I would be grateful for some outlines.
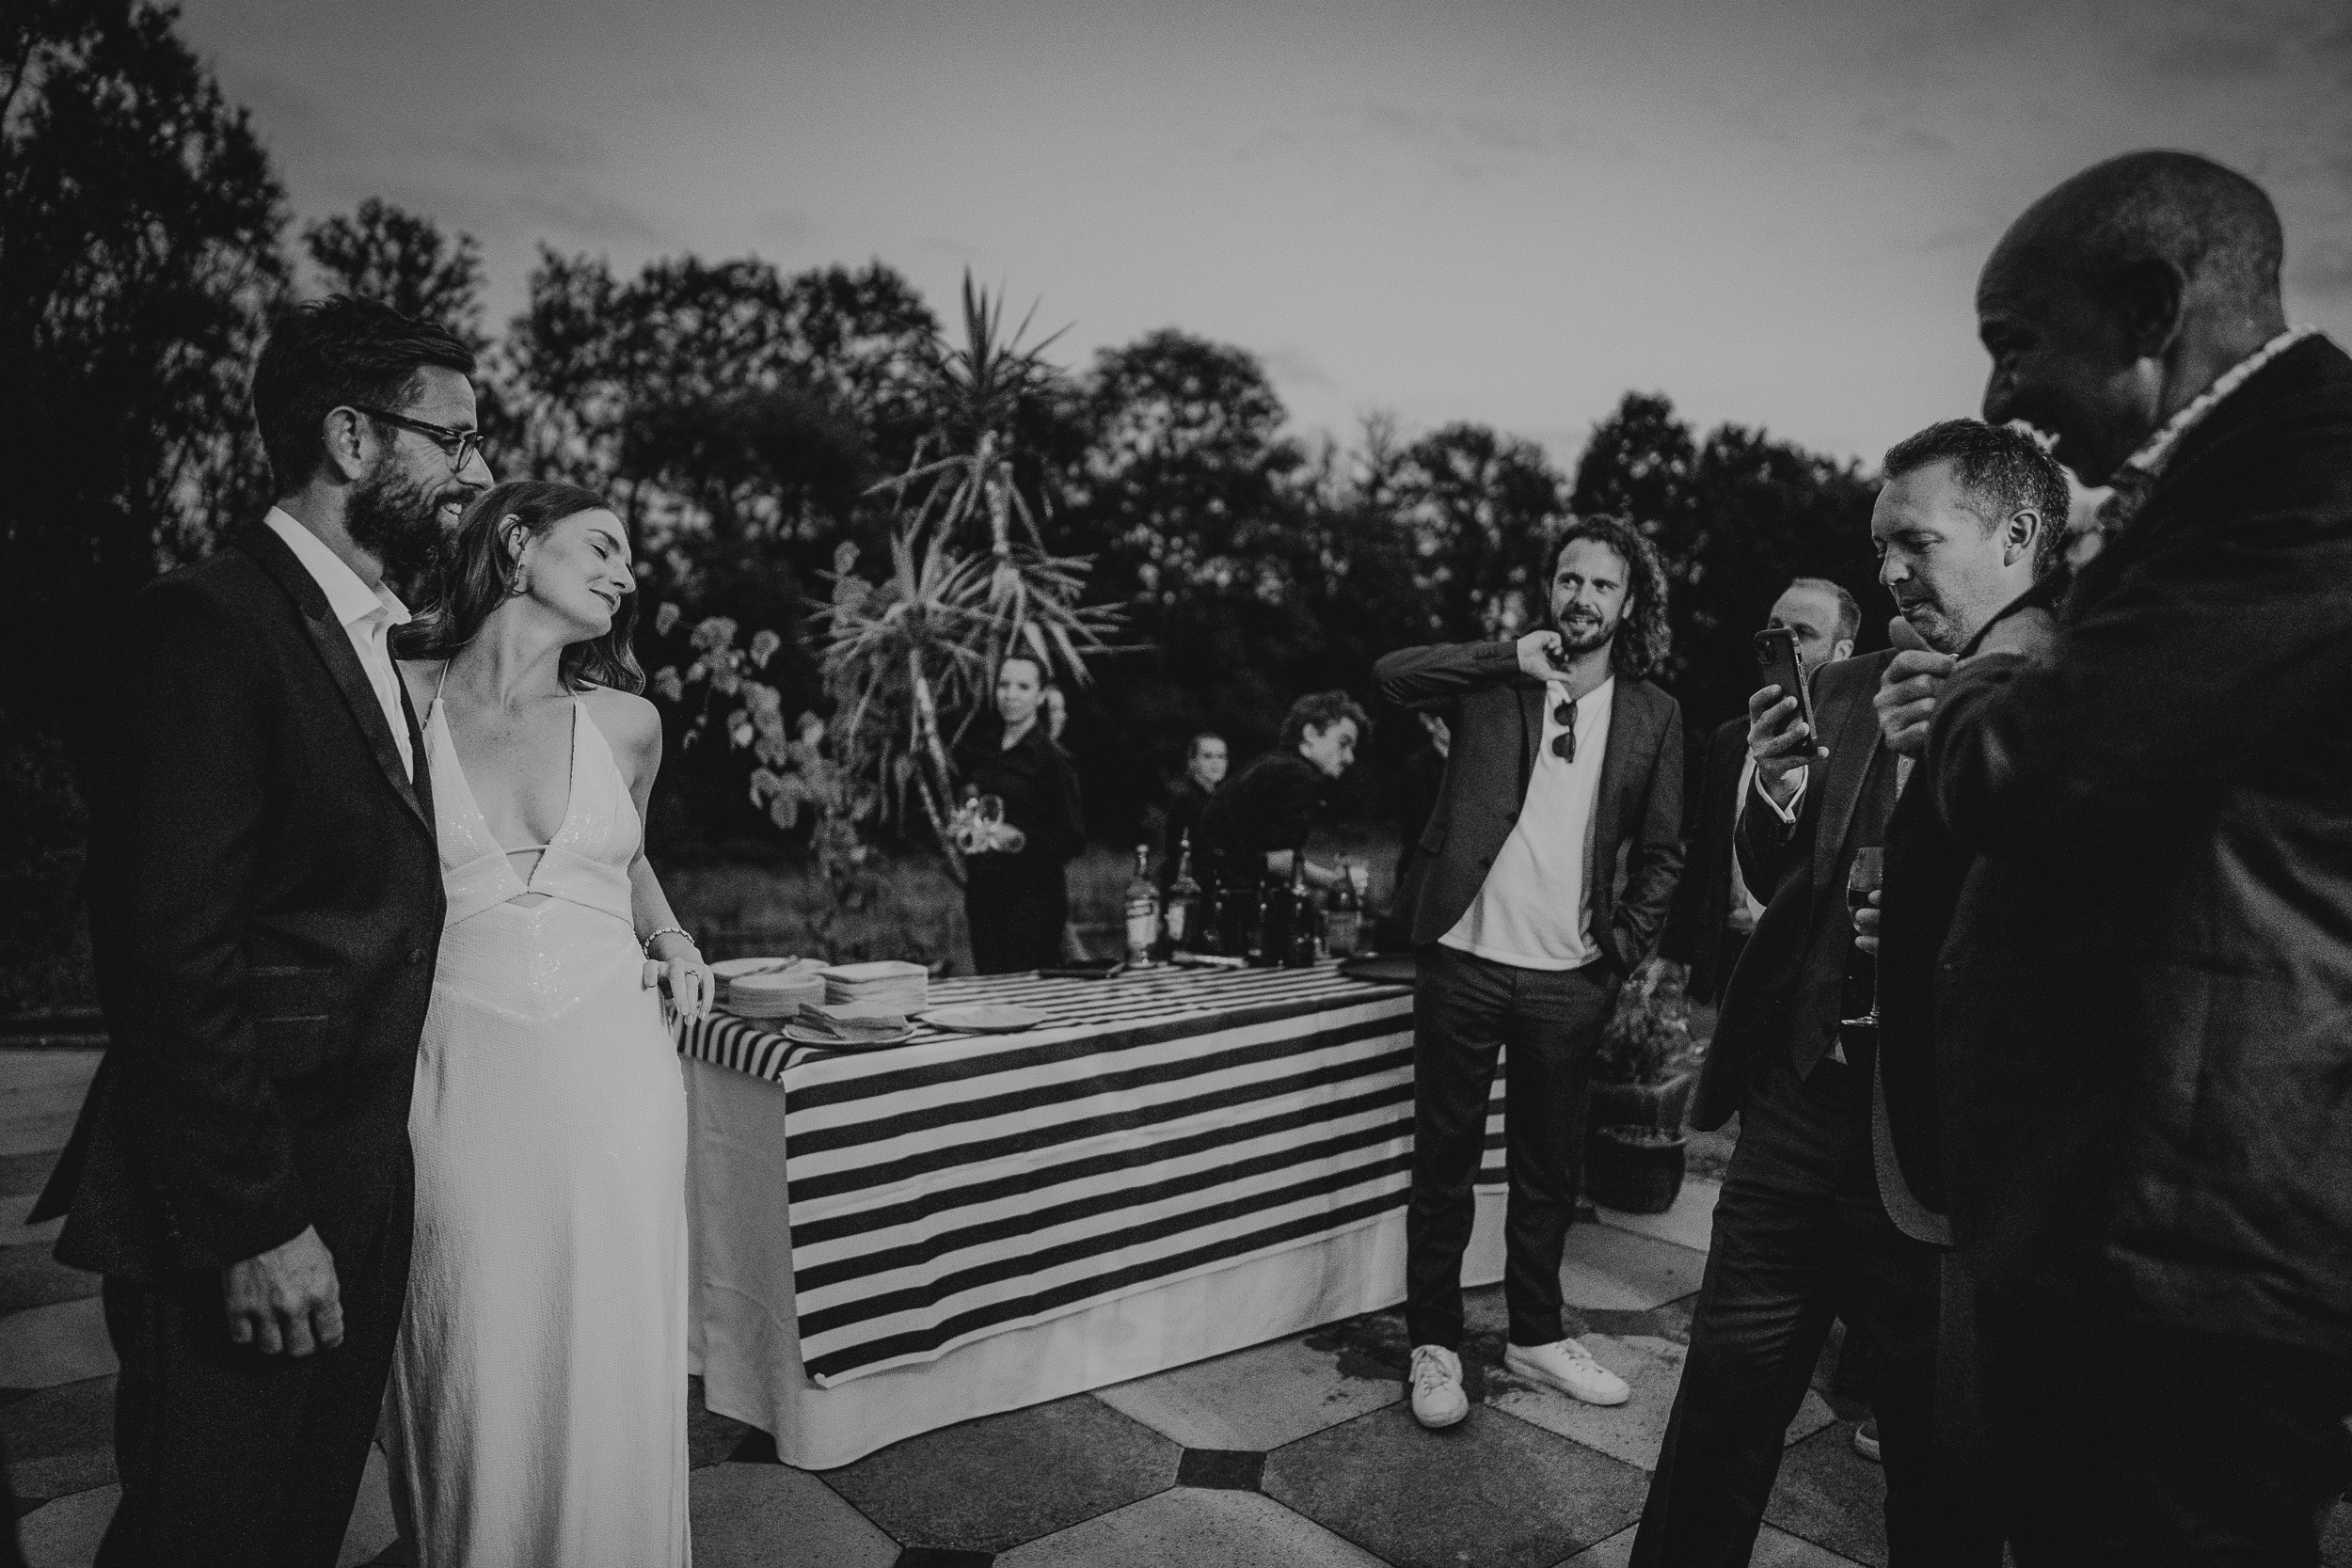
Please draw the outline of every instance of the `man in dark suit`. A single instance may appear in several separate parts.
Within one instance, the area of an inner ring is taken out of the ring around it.
[[[1682,747],[1677,706],[1645,677],[1666,651],[1665,577],[1649,544],[1621,521],[1597,517],[1574,523],[1557,541],[1546,568],[1548,624],[1513,641],[1419,647],[1386,655],[1375,669],[1386,699],[1445,718],[1453,736],[1438,805],[1423,832],[1411,932],[1420,957],[1415,1013],[1416,1142],[1407,1223],[1407,1314],[1413,1413],[1428,1428],[1452,1426],[1469,1413],[1460,1383],[1460,1265],[1474,1219],[1473,1180],[1483,1154],[1487,1101],[1500,1053],[1507,1046],[1506,1298],[1510,1314],[1506,1367],[1593,1403],[1623,1403],[1629,1389],[1565,1332],[1559,1268],[1576,1201],[1591,1059],[1622,978],[1650,957],[1678,874]]]
[[[1692,1124],[1712,1129],[1739,1112],[1742,1132],[1720,1196],[1690,1348],[1631,1560],[1646,1568],[1713,1568],[1748,1562],[1792,1421],[1836,1316],[1869,1340],[1877,1367],[1872,1401],[1886,1474],[1886,1525],[1891,1565],[1999,1563],[1999,1536],[1968,1502],[1941,1449],[1935,1418],[1943,1230],[1902,1183],[1876,1108],[1876,1031],[1839,1027],[1870,1003],[1867,968],[1857,974],[1845,887],[1858,849],[1882,844],[1907,770],[1881,743],[1875,696],[1892,650],[1828,666],[1813,683],[1818,736],[1797,719],[1794,698],[1768,686],[1749,700],[1755,778],[1739,816],[1738,848],[1751,885],[1774,891],[1731,980],[1693,1106]],[[2067,509],[2065,477],[2029,437],[1965,420],[1931,427],[1890,450],[1871,524],[1885,583],[1913,629],[1929,644],[1954,650],[2032,584]]]
[[[2010,649],[1997,628],[1940,691],[1922,768],[1953,837],[1974,853],[1935,993],[1953,1230],[1978,1289],[1987,1406],[2002,1443],[2011,1536],[2021,1566],[2317,1561],[2317,1512],[2345,1486],[2352,1398],[2352,359],[2322,336],[2288,328],[2280,301],[2280,226],[2258,185],[2201,157],[2156,151],[2120,157],[2071,179],[2026,211],[1997,245],[1978,285],[1980,335],[1994,360],[1984,413],[2054,431],[2058,455],[2088,482],[2112,484],[2043,657]]]
[[[1748,721],[1744,715],[1723,722],[1709,736],[1696,790],[1686,789],[1686,801],[1696,802],[1685,828],[1686,858],[1672,911],[1661,939],[1660,956],[1689,967],[1688,992],[1696,999],[1714,1003],[1721,993],[1765,906],[1765,898],[1746,884],[1733,851],[1734,824],[1756,766],[1748,753]],[[1812,673],[1852,654],[1860,625],[1860,608],[1850,592],[1826,578],[1802,578],[1792,580],[1772,606],[1766,626],[1792,631],[1805,670]]]
[[[151,583],[126,616],[114,722],[93,813],[89,872],[93,948],[111,1045],[35,1218],[65,1213],[57,1259],[103,1275],[104,1317],[120,1366],[115,1426],[121,1497],[97,1559],[102,1565],[335,1562],[378,1415],[407,1277],[412,1176],[405,1118],[444,908],[424,749],[384,639],[407,613],[381,580],[388,563],[416,559],[489,477],[476,443],[471,355],[454,336],[381,307],[340,298],[281,317],[257,365],[253,399],[279,503],[205,562]]]

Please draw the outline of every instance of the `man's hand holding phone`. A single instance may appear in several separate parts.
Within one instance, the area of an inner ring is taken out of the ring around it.
[[[1556,630],[1539,629],[1526,634],[1517,640],[1518,664],[1522,673],[1537,680],[1549,681],[1569,673],[1561,657],[1563,644],[1561,635]]]
[[[1799,700],[1772,684],[1754,692],[1748,701],[1749,730],[1748,750],[1756,766],[1756,784],[1775,804],[1786,807],[1796,792],[1795,772],[1828,753],[1813,742],[1812,727],[1799,716]]]

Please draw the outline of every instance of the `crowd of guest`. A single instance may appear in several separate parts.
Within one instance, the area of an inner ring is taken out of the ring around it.
[[[1549,542],[1537,625],[1511,639],[1394,650],[1373,679],[1424,732],[1391,798],[1403,847],[1384,934],[1414,954],[1413,1127],[1404,1276],[1411,1414],[1433,1432],[1465,1420],[1463,1274],[1496,1074],[1504,1087],[1506,1370],[1600,1406],[1633,1392],[1570,1332],[1563,1296],[1595,1050],[1628,983],[1674,964],[1719,1008],[1691,1120],[1740,1129],[1631,1562],[1661,1568],[1744,1564],[1832,1323],[1866,1348],[1892,1565],[2315,1564],[2320,1523],[2352,1471],[2352,358],[2282,314],[2279,217],[2250,180],[2187,153],[2138,153],[2097,165],[2033,204],[1984,264],[1975,306],[1992,369],[1979,419],[1944,420],[1888,450],[1869,529],[1898,615],[1872,654],[1852,594],[1813,576],[1787,583],[1761,629],[1758,689],[1686,767],[1681,708],[1665,689],[1668,575],[1640,527],[1586,515]],[[684,1104],[661,1011],[706,1013],[714,982],[643,853],[661,734],[631,655],[628,530],[595,495],[532,482],[490,484],[464,343],[383,308],[342,300],[295,311],[263,349],[254,396],[280,503],[214,560],[147,591],[122,664],[119,754],[93,824],[94,943],[113,1047],[33,1222],[64,1214],[59,1259],[105,1275],[122,1493],[102,1561],[333,1561],[372,1435],[384,1436],[405,1537],[427,1560],[686,1561]],[[960,754],[973,957],[982,973],[1054,966],[1070,942],[1065,868],[1087,836],[1048,670],[1014,653]],[[1235,773],[1222,735],[1194,735],[1166,823],[1162,874],[1336,883],[1306,847],[1373,721],[1343,690],[1297,699],[1272,747]],[[443,559],[414,625],[384,573],[436,539]],[[596,1064],[555,1104],[513,1065],[540,1048]],[[2074,481],[2107,492],[2076,524]]]

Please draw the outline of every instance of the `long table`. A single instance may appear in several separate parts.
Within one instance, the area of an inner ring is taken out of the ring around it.
[[[1129,1379],[1393,1304],[1403,1295],[1403,1218],[1411,1146],[1411,991],[1350,979],[1328,964],[1306,971],[1151,970],[1103,981],[1000,976],[934,982],[932,1007],[993,1000],[1037,1007],[1048,1022],[1023,1034],[969,1036],[924,1026],[905,1044],[860,1053],[808,1047],[723,1013],[683,1035],[692,1132],[693,1354],[709,1408],[770,1431],[787,1464],[831,1468],[918,1432]],[[1467,1284],[1501,1277],[1502,1085],[1498,1075]]]

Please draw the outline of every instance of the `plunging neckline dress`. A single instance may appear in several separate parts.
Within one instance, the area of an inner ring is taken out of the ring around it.
[[[437,691],[426,719],[448,912],[418,1062],[409,1127],[417,1165],[416,1224],[408,1291],[384,1426],[396,1514],[423,1568],[656,1568],[688,1562],[686,1114],[681,1070],[635,939],[628,872],[643,839],[640,819],[602,732],[574,698],[566,814],[527,878],[490,832],[461,768]]]

